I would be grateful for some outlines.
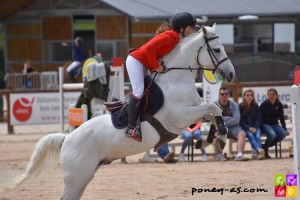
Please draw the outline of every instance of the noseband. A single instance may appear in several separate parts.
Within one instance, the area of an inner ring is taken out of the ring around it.
[[[213,72],[214,73],[218,70],[218,66],[222,63],[229,59],[230,58],[226,57],[219,61],[211,48],[209,44],[209,41],[216,39],[220,38],[218,37],[220,36],[216,36],[214,37],[208,38],[204,36],[205,44],[200,47],[197,54],[197,63],[200,67],[201,68],[205,70],[209,70]],[[213,69],[208,69],[203,67],[200,63],[198,57],[199,59],[199,55],[201,50],[205,45],[207,46],[207,50],[211,59],[212,63],[213,63],[215,68]],[[221,70],[217,71],[222,74],[223,77],[223,72]],[[218,62],[215,62],[216,61]]]

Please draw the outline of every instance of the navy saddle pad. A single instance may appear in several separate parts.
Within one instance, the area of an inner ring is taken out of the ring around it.
[[[146,110],[152,115],[154,115],[162,106],[164,102],[164,98],[163,93],[159,86],[154,82],[153,82],[150,87],[147,93],[148,97],[148,104]],[[126,108],[121,109],[114,111],[116,112],[111,113],[112,119],[112,124],[113,122],[114,127],[119,129],[127,127],[128,123],[128,109],[126,105]],[[152,80],[150,76],[146,76],[144,80],[145,86],[147,89]],[[144,96],[141,101],[142,105],[139,107],[142,108],[145,100]],[[141,115],[140,122],[146,121],[145,120]]]

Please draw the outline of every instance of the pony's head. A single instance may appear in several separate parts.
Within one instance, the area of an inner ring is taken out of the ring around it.
[[[182,38],[173,50],[167,55],[162,60],[168,70],[175,69],[183,69],[194,70],[195,74],[197,70],[193,69],[202,69],[211,70],[220,79],[228,81],[232,81],[235,76],[235,71],[233,66],[231,62],[228,58],[223,46],[218,37],[216,33],[216,23],[212,27],[202,26],[200,30],[186,37]]]
[[[225,51],[224,47],[220,41],[219,36],[217,36],[216,31],[216,25],[215,23],[212,27],[204,26],[202,26],[200,32],[199,30],[199,34],[203,33],[202,34],[204,41],[200,47],[197,54],[197,64],[205,68],[212,70],[214,74],[219,75],[217,76],[222,77],[223,80],[231,81],[233,80],[235,76],[235,72],[234,68]]]

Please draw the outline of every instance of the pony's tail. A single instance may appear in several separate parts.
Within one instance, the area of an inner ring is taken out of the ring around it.
[[[56,133],[54,134],[50,134],[42,138],[36,145],[26,169],[25,173],[24,173],[18,177],[10,181],[4,188],[5,191],[9,191],[12,190],[20,185],[32,176],[37,176],[43,169],[51,164],[53,166],[58,163],[60,151],[62,146],[62,144],[66,136],[65,134],[60,133]]]

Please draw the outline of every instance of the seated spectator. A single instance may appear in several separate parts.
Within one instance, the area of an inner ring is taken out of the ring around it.
[[[181,133],[182,138],[184,139],[179,157],[179,161],[185,161],[185,157],[184,152],[187,146],[191,144],[192,139],[197,139],[197,140],[201,138],[201,133],[200,128],[202,124],[202,122],[197,122],[197,123],[190,126],[183,131]],[[201,149],[202,156],[202,160],[205,161],[209,160],[208,159],[206,155],[205,149]]]
[[[24,67],[22,71],[22,72],[24,75],[28,74],[37,73],[37,72],[32,66],[31,60],[29,59],[27,59],[24,63]],[[28,77],[29,76],[24,76],[23,79],[23,87],[26,88],[32,88],[33,86],[33,82],[32,78]]]
[[[215,102],[221,109],[222,111],[222,115],[226,124],[228,131],[227,138],[235,140],[237,140],[237,153],[235,157],[236,162],[237,161],[245,161],[249,159],[245,157],[243,153],[245,148],[246,136],[245,132],[242,129],[239,124],[240,120],[240,113],[238,105],[236,102],[229,100],[229,90],[225,87],[221,87],[219,91],[219,100]],[[219,154],[218,157],[219,160],[223,160],[225,159],[223,154]]]
[[[265,142],[262,146],[265,152],[265,156],[266,160],[271,158],[269,154],[268,153],[269,147],[271,147],[275,145],[279,142],[283,140],[289,133],[287,130],[284,115],[283,105],[282,104],[278,98],[278,94],[276,88],[272,88],[268,90],[267,95],[267,99],[261,103],[260,107],[261,119],[261,126],[262,130],[267,136],[267,138]],[[281,126],[279,125],[278,120],[280,120]]]
[[[239,108],[241,117],[240,121],[240,125],[245,132],[248,139],[251,145],[252,149],[252,158],[255,159],[261,160],[265,159],[265,153],[263,149],[262,150],[261,137],[261,129],[259,128],[260,124],[260,113],[258,104],[256,103],[253,90],[249,89],[250,90],[246,90],[243,94],[243,102],[239,104]]]
[[[175,163],[179,160],[174,159],[175,153],[173,152],[171,152],[170,153],[168,144],[164,144],[164,145],[160,147],[157,151],[158,156],[166,163]]]

